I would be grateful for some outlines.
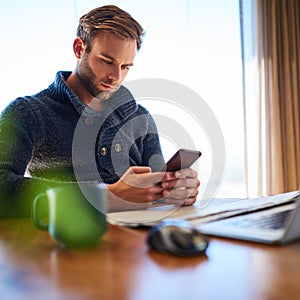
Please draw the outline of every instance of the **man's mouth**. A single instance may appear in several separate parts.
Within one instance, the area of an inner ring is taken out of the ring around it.
[[[106,90],[113,90],[117,89],[117,86],[113,86],[108,84],[102,83],[101,84],[102,88],[104,88]]]

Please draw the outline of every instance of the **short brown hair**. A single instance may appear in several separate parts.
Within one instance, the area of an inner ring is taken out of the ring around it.
[[[144,33],[142,26],[134,19],[131,16],[131,15],[118,7],[113,5],[107,5],[105,6],[99,7],[92,10],[80,18],[79,23],[77,30],[77,36],[81,38],[87,46],[86,52],[90,52],[91,48],[93,36],[97,33],[104,32],[111,32],[116,35],[122,38],[131,38],[136,40],[138,51],[141,47],[142,41],[142,37]]]

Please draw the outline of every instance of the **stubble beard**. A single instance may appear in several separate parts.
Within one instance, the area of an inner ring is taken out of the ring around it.
[[[110,98],[120,87],[120,85],[114,89],[109,91],[102,91],[97,88],[98,84],[96,80],[96,76],[92,69],[88,61],[88,56],[85,52],[80,63],[78,67],[78,73],[83,84],[88,91],[93,97],[102,101],[102,100],[106,100]]]

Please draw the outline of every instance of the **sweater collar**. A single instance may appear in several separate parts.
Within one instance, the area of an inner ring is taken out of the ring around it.
[[[70,76],[71,72],[67,71],[59,71],[56,75],[55,79],[53,83],[50,87],[51,93],[57,98],[61,100],[70,101],[80,116],[83,113],[95,116],[104,114],[107,116],[114,112],[118,115],[123,119],[125,119],[135,112],[137,109],[137,104],[129,90],[122,85],[119,90],[114,93],[109,100],[107,100],[104,110],[100,112],[95,111],[83,103],[79,98],[66,83],[67,78]]]

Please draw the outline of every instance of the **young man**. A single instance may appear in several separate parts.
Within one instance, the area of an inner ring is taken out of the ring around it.
[[[80,18],[76,39],[73,44],[73,49],[77,62],[75,70],[71,72],[58,72],[54,81],[48,88],[33,96],[19,98],[12,102],[2,113],[0,121],[0,216],[29,216],[32,199],[39,193],[63,183],[94,181],[106,183],[109,192],[108,211],[151,206],[154,201],[164,198],[167,204],[172,203],[190,205],[195,202],[200,183],[197,178],[197,172],[191,169],[186,169],[179,172],[157,172],[164,163],[156,127],[151,115],[141,106],[136,103],[131,94],[122,84],[142,43],[143,28],[128,13],[115,6],[105,6],[94,9]]]

